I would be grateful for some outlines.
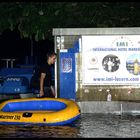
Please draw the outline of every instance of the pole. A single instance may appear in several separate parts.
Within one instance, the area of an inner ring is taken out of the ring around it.
[[[33,63],[33,40],[31,35],[31,54],[30,59],[30,63]]]

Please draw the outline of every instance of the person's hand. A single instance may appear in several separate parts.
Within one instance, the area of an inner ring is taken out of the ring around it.
[[[44,91],[42,90],[41,89],[39,93],[40,97],[44,96]]]

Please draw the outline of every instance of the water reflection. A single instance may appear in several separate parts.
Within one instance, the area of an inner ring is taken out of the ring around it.
[[[78,131],[78,129],[74,127],[70,126],[39,126],[35,125],[29,126],[13,125],[0,125],[0,137],[7,138],[45,138],[50,137],[54,138],[52,137],[70,138],[68,137],[72,138],[77,137]]]
[[[73,125],[67,126],[48,126],[28,125],[24,126],[20,125],[0,125],[0,138],[49,138],[81,138],[93,138],[97,137],[122,138],[130,138],[128,137],[136,138],[140,137],[140,115],[123,115],[103,114],[95,114],[91,113],[87,114],[81,114],[81,118],[79,120],[75,121]]]

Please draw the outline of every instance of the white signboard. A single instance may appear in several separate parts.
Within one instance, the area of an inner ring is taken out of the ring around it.
[[[102,35],[98,36],[82,36],[82,57],[83,77],[83,84],[92,85],[121,85],[140,84],[140,35],[119,35],[121,36],[112,35],[100,36]]]

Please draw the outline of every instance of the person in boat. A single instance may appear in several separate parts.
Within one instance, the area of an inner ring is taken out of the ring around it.
[[[35,71],[31,80],[31,88],[33,88],[38,89],[39,93],[39,96],[37,97],[55,97],[55,94],[52,81],[52,68],[55,62],[56,58],[56,53],[51,51],[50,53],[49,51],[46,55],[46,62],[37,67],[37,69]]]

